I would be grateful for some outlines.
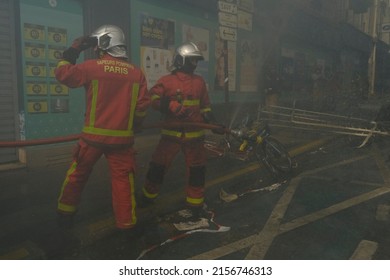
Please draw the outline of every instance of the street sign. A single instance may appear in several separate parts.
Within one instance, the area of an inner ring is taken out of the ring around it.
[[[382,23],[381,31],[382,33],[389,32],[390,32],[390,23],[384,23],[383,25]]]
[[[218,13],[219,23],[219,24],[225,26],[229,27],[233,27],[236,28],[237,26],[237,15],[232,14],[228,13],[220,12]]]
[[[224,40],[235,41],[237,40],[237,29],[227,27],[223,26],[221,26],[219,27],[220,33],[220,38]]]
[[[240,0],[238,3],[238,7],[241,11],[242,10],[252,13],[254,12],[254,0]]]
[[[237,24],[238,28],[239,28],[251,31],[252,29],[252,14],[239,10],[237,16]]]
[[[237,14],[237,6],[236,4],[226,3],[228,2],[219,1],[218,3],[218,7],[219,11],[233,14]]]

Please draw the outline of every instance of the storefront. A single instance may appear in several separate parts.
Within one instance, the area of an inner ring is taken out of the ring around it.
[[[0,135],[3,141],[44,139],[78,134],[82,126],[84,115],[84,92],[83,88],[71,89],[58,83],[54,76],[54,70],[63,50],[69,46],[74,38],[89,33],[102,24],[115,24],[123,29],[127,37],[131,62],[143,68],[150,88],[163,75],[167,74],[175,46],[186,41],[194,41],[201,49],[205,58],[197,69],[197,73],[205,78],[212,102],[217,105],[225,102],[227,93],[231,102],[244,100],[249,101],[259,101],[257,72],[261,48],[258,37],[253,36],[256,27],[252,25],[255,1],[226,1],[228,10],[224,12],[225,6],[218,6],[219,1],[213,1],[206,5],[206,1],[201,1],[197,4],[186,1],[172,0],[168,1],[148,0],[116,1],[90,0],[38,0],[34,1],[22,0],[17,1],[3,0],[0,25],[7,33],[2,41],[2,47],[8,51],[7,59],[0,65],[5,82],[1,84],[0,104],[6,104],[6,110],[1,111],[3,124],[0,129]],[[68,154],[72,143],[60,143],[51,145],[4,149],[0,149],[0,163],[15,162],[19,161],[31,166],[37,166],[66,163],[69,159]],[[219,17],[220,12],[226,13],[232,18],[234,27],[227,29]],[[79,61],[94,56],[92,51],[87,51],[80,56]],[[229,92],[224,88],[226,72],[229,78]],[[233,30],[234,36],[230,38],[223,38],[229,35],[221,31]],[[209,8],[212,3],[215,7]]]
[[[339,61],[338,52],[340,48],[340,34],[337,27],[325,22],[318,18],[298,11],[290,17],[280,45],[280,70],[283,83],[283,91],[288,99],[311,99],[315,95],[322,95],[327,94],[328,89],[333,81],[334,77],[339,70]]]
[[[181,0],[114,0],[110,1],[100,0],[1,0],[0,5],[1,82],[0,87],[0,141],[44,139],[79,134],[83,122],[85,101],[83,89],[70,89],[58,83],[54,76],[54,70],[63,50],[69,46],[74,38],[87,34],[102,24],[116,24],[125,31],[131,61],[143,69],[150,87],[163,75],[167,74],[175,47],[185,41],[194,41],[203,52],[205,59],[198,66],[197,73],[203,77],[207,83],[213,105],[217,108],[225,108],[226,102],[259,104],[263,96],[261,76],[262,67],[271,54],[278,67],[282,80],[283,94],[293,98],[309,97],[313,92],[313,78],[318,73],[327,79],[337,73],[341,75],[346,89],[353,71],[366,71],[371,42],[369,36],[349,26],[337,26],[304,11],[286,10],[281,27],[278,18],[270,17],[268,12],[262,10],[263,20],[257,20],[259,11],[256,6],[266,2],[250,0],[201,0],[197,1]],[[60,143],[51,145],[0,149],[0,163],[21,162],[31,166],[45,166],[68,162],[72,143]],[[378,61],[389,60],[386,47],[378,47]],[[383,62],[379,67],[383,71],[377,75],[383,80],[389,68]],[[94,57],[93,51],[87,50],[78,60]],[[277,5],[269,8],[277,14]],[[269,42],[270,34],[275,38]]]

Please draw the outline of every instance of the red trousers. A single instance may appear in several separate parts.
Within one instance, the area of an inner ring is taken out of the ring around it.
[[[184,140],[180,139],[172,139],[163,136],[160,140],[152,157],[145,184],[143,191],[145,196],[149,198],[155,198],[158,194],[163,181],[164,176],[178,152],[183,151],[185,158],[187,183],[185,188],[186,194],[186,203],[192,206],[202,206],[204,202],[205,171],[206,155],[203,143],[203,139]]]
[[[103,154],[104,154],[109,164],[112,186],[112,202],[117,228],[131,228],[136,224],[134,186],[135,155],[133,148],[115,149],[111,148],[97,147],[89,145],[82,140],[80,140],[73,154],[73,161],[66,174],[66,177],[63,183],[58,201],[58,211],[71,214],[76,212],[80,200],[81,194],[92,170],[94,165]]]

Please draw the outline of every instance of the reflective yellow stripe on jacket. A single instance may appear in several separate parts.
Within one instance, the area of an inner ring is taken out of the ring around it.
[[[92,84],[92,100],[91,109],[89,117],[89,125],[83,128],[83,132],[91,134],[106,136],[121,137],[129,137],[134,135],[132,130],[134,114],[136,104],[138,97],[139,87],[138,83],[134,84],[132,90],[132,95],[131,106],[129,116],[128,126],[126,130],[118,130],[99,128],[95,128],[95,123],[97,103],[98,91],[98,81],[93,79]]]
[[[57,68],[61,66],[70,64],[71,63],[65,60],[62,60],[58,62],[57,67]]]
[[[211,108],[209,107],[205,107],[207,108],[204,108],[200,110],[201,112],[202,113],[211,112]]]
[[[204,130],[189,132],[185,132],[173,130],[163,129],[161,131],[162,136],[163,135],[164,135],[176,137],[181,138],[183,135],[185,139],[186,138],[196,138],[201,137],[205,135],[205,131]]]
[[[161,98],[160,97],[159,95],[154,94],[151,96],[151,100],[153,101]]]
[[[183,101],[182,105],[187,106],[199,106],[200,104],[200,100],[183,100]]]
[[[200,100],[198,99],[186,99],[182,101],[182,105],[187,106],[199,106],[200,104]],[[159,99],[160,99],[162,98],[158,95],[154,94],[151,96],[151,100],[153,101]]]

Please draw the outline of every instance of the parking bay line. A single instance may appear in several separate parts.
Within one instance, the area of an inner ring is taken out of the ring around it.
[[[298,228],[346,209],[390,192],[389,186],[385,186],[371,192],[361,195],[324,209],[302,217],[293,220],[280,226],[272,220],[268,224],[259,234],[256,234],[226,245],[192,257],[188,259],[216,259],[222,257],[253,245],[256,245],[250,254],[247,255],[246,259],[263,259],[268,248],[268,247],[272,242],[275,236]]]
[[[305,174],[303,174],[291,182],[289,187],[285,190],[285,194],[281,198],[275,207],[263,229],[260,233],[256,234],[209,251],[190,258],[188,259],[216,259],[227,255],[248,247],[252,246],[246,259],[263,259],[269,247],[273,240],[278,234],[286,232],[313,222],[366,201],[390,192],[390,186],[386,185],[377,189],[344,201],[329,207],[280,225],[279,222],[292,197],[299,182],[300,178],[303,178]],[[305,173],[308,175],[320,171],[338,166],[347,164],[359,160],[363,159],[368,156],[360,156],[355,158],[354,158],[324,167],[319,168]],[[276,212],[280,210],[280,214]]]
[[[368,240],[362,240],[354,252],[350,259],[353,260],[371,260],[376,251],[378,247],[378,243]]]

